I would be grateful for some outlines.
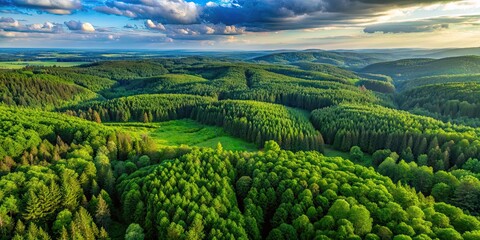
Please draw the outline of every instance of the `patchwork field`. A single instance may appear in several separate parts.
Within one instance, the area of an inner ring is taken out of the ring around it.
[[[0,69],[20,69],[27,66],[43,66],[47,67],[52,66],[65,67],[69,67],[81,65],[87,63],[85,62],[66,62],[46,61],[12,61],[10,62],[0,62]]]

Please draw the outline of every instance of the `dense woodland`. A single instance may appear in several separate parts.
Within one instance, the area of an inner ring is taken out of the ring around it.
[[[107,101],[93,102],[84,104],[80,104],[71,109],[66,109],[67,114],[94,121],[99,123],[103,121],[108,122],[125,122],[132,121],[149,123],[150,122],[163,121],[186,118],[190,117],[194,108],[217,100],[215,99],[201,96],[174,94],[149,94],[147,95],[140,95],[114,99]]]
[[[413,88],[405,91],[399,101],[401,108],[406,109],[417,108],[421,108],[433,113],[437,113],[443,116],[446,116],[454,118],[458,117],[479,118],[480,116],[480,86],[474,82],[468,82],[466,83],[447,83],[443,84],[427,85]]]
[[[400,80],[411,80],[417,78],[430,76],[468,74],[478,74],[480,63],[480,56],[463,56],[459,57],[453,57],[438,59],[425,58],[415,59],[406,59],[389,62],[376,63],[368,66],[361,70],[363,71],[361,72],[382,74],[390,76],[395,79]],[[455,81],[454,79],[446,81]]]
[[[0,239],[348,239],[441,240],[480,239],[480,103],[478,97],[478,57],[471,56],[440,59],[410,59],[388,62],[387,56],[346,52],[307,51],[276,53],[242,61],[201,57],[165,58],[95,62],[77,67],[28,67],[18,70],[0,70]],[[258,151],[227,151],[219,143],[216,148],[159,145],[152,133],[133,134],[120,126],[152,128],[159,122],[182,119],[212,127],[258,147]]]
[[[250,153],[228,152],[221,149],[196,150],[174,161],[143,169],[121,180],[118,186],[122,197],[123,213],[127,216],[136,216],[131,220],[152,230],[144,232],[147,237],[163,239],[227,239],[231,238],[244,239],[330,239],[360,238],[373,239],[410,239],[414,237],[418,239],[428,239],[437,237],[441,239],[474,239],[479,236],[480,223],[475,217],[464,215],[460,209],[444,203],[435,203],[432,198],[427,198],[413,189],[400,184],[395,184],[389,179],[369,169],[338,158],[327,158],[316,152],[283,152],[275,142],[267,142],[264,152]],[[153,231],[156,225],[159,231]]]
[[[108,239],[108,230],[111,212],[114,212],[112,197],[114,192],[115,176],[129,170],[128,163],[135,165],[126,159],[136,159],[143,154],[154,154],[154,146],[150,145],[148,139],[132,139],[127,135],[113,131],[94,123],[60,114],[41,111],[1,106],[0,111],[2,126],[2,140],[0,150],[1,161],[0,198],[0,231],[3,239],[47,239],[51,237],[61,239]],[[115,173],[111,164],[117,161]]]
[[[459,74],[457,75],[437,75],[425,77],[417,78],[412,80],[406,81],[400,81],[396,84],[402,89],[410,89],[416,87],[427,85],[442,84],[446,83],[479,82],[480,80],[480,74]]]
[[[0,70],[0,98],[1,102],[10,105],[41,107],[59,107],[67,104],[76,103],[88,100],[99,98],[97,94],[85,88],[78,85],[72,84],[62,79],[52,75],[42,74],[36,74],[30,71],[6,71]]]

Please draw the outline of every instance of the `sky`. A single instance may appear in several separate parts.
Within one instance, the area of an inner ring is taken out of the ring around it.
[[[0,0],[0,48],[56,48],[143,49],[169,50],[176,49],[217,50],[326,49],[424,48],[451,48],[480,47],[480,0],[214,0],[108,0],[104,1],[88,0]]]

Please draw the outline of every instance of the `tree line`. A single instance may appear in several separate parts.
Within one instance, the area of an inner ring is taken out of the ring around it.
[[[480,118],[480,84],[473,82],[467,83],[450,83],[429,85],[418,87],[402,92],[398,100],[402,109],[422,108],[434,113],[453,118],[462,118],[460,117],[476,118]]]
[[[315,130],[303,111],[292,109],[281,105],[252,101],[226,100],[207,105],[199,106],[195,108],[191,115],[192,119],[205,124],[221,126],[229,133],[233,135],[254,143],[258,146],[262,147],[264,142],[268,140],[276,140],[283,148],[291,150],[323,150],[323,138],[321,134]]]
[[[286,107],[281,105],[251,101],[227,100],[218,102],[212,98],[189,95],[164,94],[142,95],[84,104],[65,110],[67,114],[98,122],[107,122],[112,121],[119,122],[138,121],[146,123],[186,118],[190,118],[204,124],[222,126],[228,133],[254,143],[261,148],[266,140],[276,140],[284,149],[301,150],[323,150],[323,139],[321,134],[315,130],[307,117],[308,113]]]
[[[358,146],[364,151],[371,153],[381,149],[389,149],[394,152],[403,153],[416,157],[425,153],[428,157],[428,165],[440,170],[447,170],[453,167],[461,167],[468,158],[479,158],[480,141],[478,137],[478,129],[459,125],[454,125],[430,118],[416,115],[403,111],[376,106],[343,105],[313,111],[311,117],[312,124],[322,132],[326,142],[343,151],[347,151],[353,146]]]
[[[117,81],[139,79],[137,78],[151,77],[168,73],[168,70],[163,67],[163,65],[154,61],[140,60],[138,61],[107,61],[97,62],[73,68],[70,68],[73,72],[91,75],[109,79]]]
[[[450,83],[473,82],[480,82],[480,74],[458,74],[456,75],[437,75],[424,77],[403,81],[397,83],[400,89],[406,90],[421,86],[427,85],[440,84]]]
[[[0,102],[10,105],[36,107],[46,107],[50,108],[63,106],[69,103],[77,103],[98,98],[98,95],[87,89],[68,82],[60,78],[54,76],[42,74],[34,74],[31,72],[26,72],[10,70],[0,71]]]
[[[186,118],[190,117],[192,111],[195,106],[209,103],[216,100],[212,98],[191,95],[173,94],[164,94],[160,95],[151,94],[147,95],[139,95],[115,99],[107,101],[103,101],[93,102],[75,106],[64,110],[69,115],[76,116],[85,119],[98,122],[119,122],[138,121],[147,123]]]

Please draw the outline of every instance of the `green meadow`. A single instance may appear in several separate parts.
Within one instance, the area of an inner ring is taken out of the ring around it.
[[[136,138],[146,134],[152,138],[158,146],[177,146],[184,145],[215,148],[220,142],[225,150],[238,150],[253,151],[258,150],[255,145],[238,138],[233,137],[227,134],[222,128],[204,125],[189,119],[183,119],[157,123],[141,123],[137,122],[131,123],[105,123],[105,125],[110,126],[129,133]]]

